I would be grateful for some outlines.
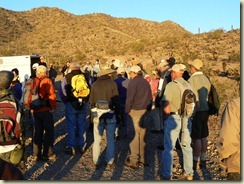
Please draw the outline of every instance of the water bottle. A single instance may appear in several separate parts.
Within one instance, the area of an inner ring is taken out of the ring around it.
[[[82,103],[82,98],[78,98],[78,101],[81,105]]]

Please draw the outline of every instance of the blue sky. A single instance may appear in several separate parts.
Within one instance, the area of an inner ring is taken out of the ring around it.
[[[56,7],[77,15],[82,15],[96,12],[99,13],[104,13],[114,17],[120,17],[124,18],[133,17],[159,22],[162,22],[166,20],[170,20],[178,24],[187,30],[193,33],[198,33],[198,28],[200,28],[200,32],[208,32],[217,29],[223,29],[228,31],[233,27],[235,29],[240,28],[240,0],[169,0],[0,0],[0,7],[10,10],[19,11],[24,11],[43,6],[50,7]],[[242,3],[244,0],[241,0]]]

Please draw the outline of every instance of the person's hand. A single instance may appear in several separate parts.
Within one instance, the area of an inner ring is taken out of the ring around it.
[[[53,112],[56,110],[52,109],[48,111],[51,113],[55,113]]]

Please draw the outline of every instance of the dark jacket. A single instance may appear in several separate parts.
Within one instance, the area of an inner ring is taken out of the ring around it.
[[[126,100],[127,90],[122,84],[123,80],[124,81],[129,79],[124,78],[121,76],[120,76],[114,80],[116,83],[118,87],[119,96],[120,100],[120,104],[123,105],[125,105]]]
[[[126,106],[126,108],[125,110],[128,114],[132,109],[135,110],[150,110],[152,102],[152,96],[150,84],[141,76],[137,76],[133,79],[131,79],[127,89]]]
[[[114,108],[116,115],[117,113],[118,115],[120,106],[118,90],[117,85],[108,75],[104,75],[104,76],[99,77],[93,84],[91,88],[90,99],[90,107],[93,108],[98,100],[105,100],[110,102],[112,107]]]
[[[52,66],[49,71],[49,78],[52,78],[50,79],[55,78],[57,77],[57,72]]]
[[[11,87],[14,95],[18,100],[20,100],[22,96],[22,85],[19,80],[15,80],[17,81],[12,81]]]
[[[66,101],[69,102],[73,103],[78,102],[78,99],[75,97],[74,96],[72,92],[71,80],[73,76],[80,74],[83,74],[84,75],[89,88],[90,88],[89,83],[89,81],[87,75],[80,70],[73,70],[65,76],[67,84],[65,87],[66,92],[67,96],[66,97]],[[87,97],[81,99],[85,102],[88,102],[89,98],[89,94]]]

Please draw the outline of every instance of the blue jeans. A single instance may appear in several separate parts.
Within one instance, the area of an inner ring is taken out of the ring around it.
[[[183,160],[185,175],[193,175],[193,153],[191,145],[191,139],[190,135],[191,131],[191,123],[190,119],[186,118],[182,119],[183,121],[183,127],[182,132],[184,132],[183,136],[181,136],[181,129],[182,125],[180,116],[178,115],[170,115],[164,124],[164,150],[162,154],[162,159],[163,171],[162,175],[167,178],[171,177],[172,173],[173,163],[173,150],[175,146],[177,138],[181,140],[179,142],[182,149],[183,156]]]
[[[84,103],[83,106],[84,107],[80,110],[78,110],[74,109],[70,102],[68,102],[64,105],[66,105],[65,114],[66,112],[66,121],[67,129],[68,137],[67,135],[68,141],[68,146],[69,148],[73,148],[77,145],[78,146],[84,146],[84,145],[86,142],[86,118],[89,108],[88,103]],[[76,137],[75,136],[76,128],[78,128],[78,141],[76,145]]]
[[[94,122],[93,129],[94,135],[93,154],[93,160],[94,164],[99,164],[101,161],[101,159],[99,159],[100,155],[101,147],[101,142],[104,130],[106,130],[107,147],[106,148],[105,160],[107,164],[111,164],[114,162],[115,152],[115,146],[114,139],[116,124],[116,118],[114,114],[112,119],[100,119],[100,121],[98,122]]]

